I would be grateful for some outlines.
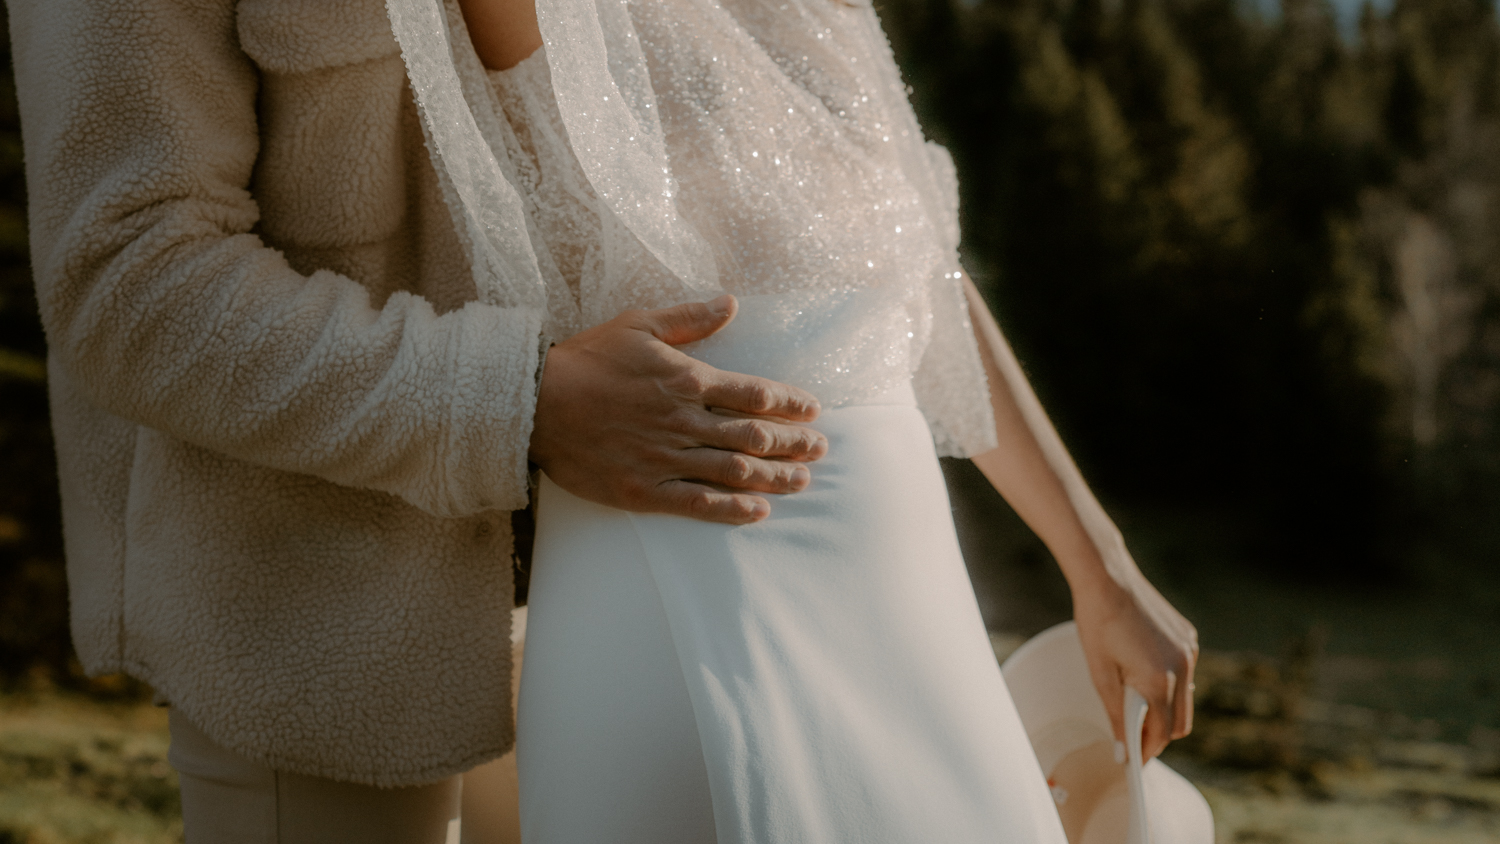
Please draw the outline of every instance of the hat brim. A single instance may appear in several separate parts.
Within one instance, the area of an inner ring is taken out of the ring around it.
[[[1124,766],[1117,762],[1110,718],[1093,684],[1074,622],[1054,626],[1027,641],[1004,662],[1001,670],[1043,771],[1048,777],[1071,844],[1123,844],[1126,840],[1131,804]],[[1145,806],[1152,844],[1214,844],[1212,810],[1200,792],[1189,781],[1155,758],[1145,763],[1141,771]]]

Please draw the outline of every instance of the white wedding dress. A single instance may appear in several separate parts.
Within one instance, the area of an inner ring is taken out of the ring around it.
[[[583,501],[542,479],[517,738],[523,837],[527,844],[893,844],[995,842],[1066,844],[1056,810],[994,659],[961,558],[937,457],[990,447],[994,424],[961,293],[954,181],[946,152],[923,142],[872,9],[831,0],[544,0],[538,7],[546,47],[511,70],[491,74],[494,119],[478,123],[521,202],[552,337],[561,338],[629,308],[662,306],[733,291],[742,309],[727,330],[683,350],[720,368],[770,377],[813,391],[825,408],[816,424],[831,444],[805,492],[773,498],[768,520],[741,528],[620,511]],[[428,126],[432,142],[444,150],[441,119]]]

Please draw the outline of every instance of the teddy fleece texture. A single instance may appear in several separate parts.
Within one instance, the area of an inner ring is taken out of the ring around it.
[[[527,504],[526,451],[534,405],[541,326],[535,311],[476,302],[474,282],[427,149],[382,0],[10,0],[11,28],[27,161],[34,272],[50,348],[49,375],[63,499],[75,645],[89,673],[126,671],[147,681],[219,744],[283,770],[385,786],[433,781],[503,753],[512,742],[508,627],[512,600],[509,511]]]

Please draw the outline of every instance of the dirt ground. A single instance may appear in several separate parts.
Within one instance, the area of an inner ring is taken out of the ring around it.
[[[1198,785],[1214,809],[1219,844],[1463,844],[1500,841],[1500,733],[1477,729],[1467,742],[1440,741],[1424,735],[1424,726],[1396,714],[1320,702],[1306,693],[1317,686],[1295,656],[1278,661],[1255,655],[1207,652],[1200,665],[1197,727],[1193,736],[1169,748],[1166,761]],[[165,711],[140,701],[112,702],[40,689],[0,697],[0,844],[165,844],[182,840],[175,775],[166,761],[168,742]],[[997,636],[993,640],[999,657],[1015,647],[1020,638]]]

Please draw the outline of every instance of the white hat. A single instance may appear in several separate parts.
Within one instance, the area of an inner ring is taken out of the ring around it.
[[[1141,732],[1147,708],[1146,700],[1132,687],[1125,690],[1126,753],[1113,738],[1111,722],[1093,684],[1074,622],[1058,624],[1030,639],[1005,660],[1001,668],[1023,724],[1049,784],[1070,844],[1214,844],[1213,816],[1205,799],[1192,784],[1155,758],[1141,765]],[[1127,755],[1132,764],[1121,764]]]

